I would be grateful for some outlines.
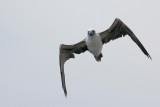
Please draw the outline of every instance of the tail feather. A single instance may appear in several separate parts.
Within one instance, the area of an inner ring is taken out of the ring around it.
[[[103,57],[102,53],[98,56],[94,56],[96,60],[96,61],[100,62],[102,57]]]

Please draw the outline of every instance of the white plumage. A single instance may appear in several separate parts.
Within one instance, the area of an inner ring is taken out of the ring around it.
[[[99,56],[101,54],[102,48],[102,44],[101,37],[99,36],[100,35],[95,33],[93,36],[89,36],[88,34],[88,37],[86,39],[86,44],[89,51],[91,53],[95,56]]]

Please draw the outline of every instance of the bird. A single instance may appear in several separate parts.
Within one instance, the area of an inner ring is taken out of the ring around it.
[[[74,54],[80,54],[86,52],[84,51],[88,51],[94,56],[95,60],[99,62],[103,56],[101,50],[102,52],[102,49],[103,45],[111,41],[112,40],[119,39],[117,38],[123,37],[126,35],[130,36],[131,39],[138,45],[141,50],[146,56],[152,60],[151,56],[149,54],[142,44],[136,36],[127,25],[118,18],[116,18],[110,27],[106,30],[98,33],[93,29],[89,29],[88,32],[87,37],[81,41],[75,44],[70,45],[60,44],[59,51],[59,60],[60,70],[62,86],[65,96],[67,96],[67,92],[65,80],[64,67],[65,62],[71,58],[75,58]]]

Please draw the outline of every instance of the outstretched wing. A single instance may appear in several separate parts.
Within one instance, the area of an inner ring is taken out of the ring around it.
[[[106,43],[107,43],[111,40],[113,40],[126,35],[129,35],[131,38],[139,47],[146,56],[151,59],[150,55],[149,54],[141,43],[132,31],[119,19],[117,17],[113,23],[110,28],[105,31],[99,33],[101,37],[103,44]]]
[[[87,49],[88,51],[86,44],[85,43],[85,39],[80,42],[76,44],[71,45],[67,45],[61,44],[60,47],[59,57],[60,69],[61,75],[62,87],[64,91],[66,97],[67,93],[65,82],[64,66],[64,64],[68,59],[76,57],[74,55],[74,53],[79,54],[86,51]]]

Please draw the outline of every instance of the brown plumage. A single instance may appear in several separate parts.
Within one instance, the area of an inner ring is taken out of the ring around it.
[[[131,38],[139,47],[146,56],[151,59],[150,55],[148,53],[144,47],[132,31],[123,23],[120,19],[116,18],[112,25],[111,24],[110,28],[102,32],[98,33],[100,36],[103,44],[108,43],[110,41],[126,35],[129,35]],[[61,75],[62,87],[64,91],[66,97],[67,93],[65,82],[64,65],[64,64],[67,60],[71,58],[75,58],[74,53],[77,54],[79,54],[85,52],[87,50],[88,50],[85,39],[80,42],[76,44],[71,45],[67,45],[61,44],[60,47],[60,52],[59,56],[60,66]],[[102,53],[99,57],[95,57],[95,58],[97,61],[101,61]]]

